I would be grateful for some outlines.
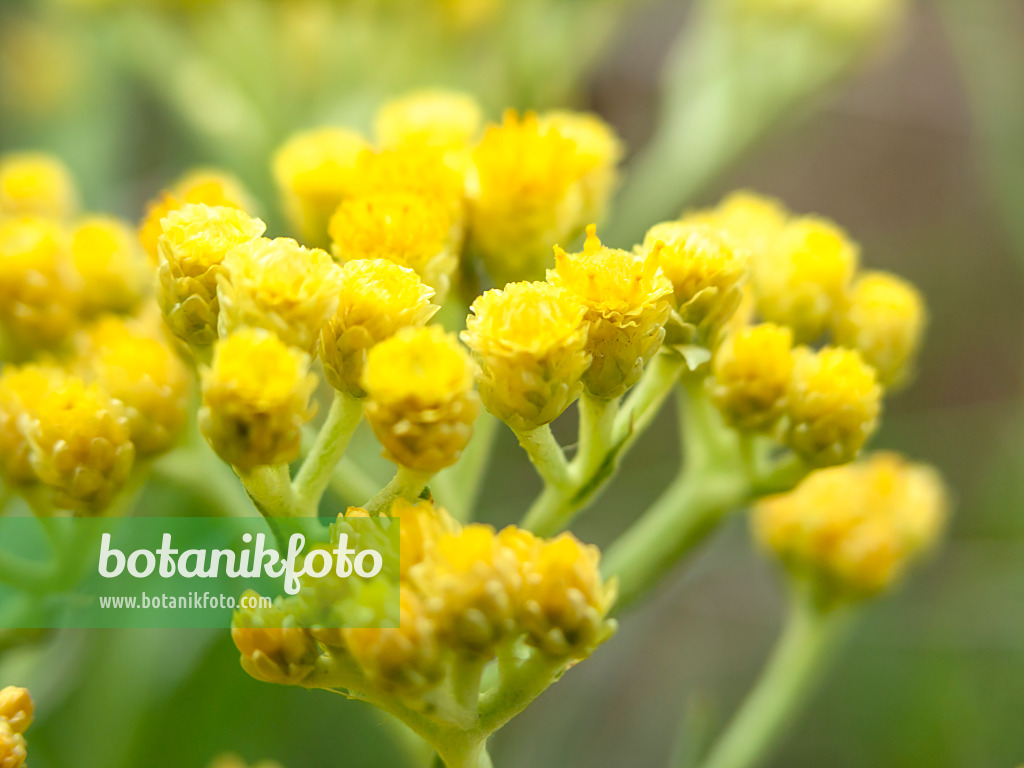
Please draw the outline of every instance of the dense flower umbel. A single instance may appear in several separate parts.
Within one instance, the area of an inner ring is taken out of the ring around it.
[[[260,237],[250,240],[230,250],[222,261],[226,271],[218,275],[219,332],[222,337],[244,327],[264,328],[274,333],[286,344],[313,354],[320,328],[337,307],[342,277],[341,271],[325,251],[318,249],[306,249],[292,239],[282,238],[269,239]]]
[[[880,382],[889,388],[901,385],[912,372],[927,320],[924,301],[918,290],[908,282],[891,274],[880,272],[867,272],[858,277],[847,297],[844,305],[835,322],[834,336],[837,343],[857,349],[865,360],[876,369]]]
[[[243,329],[217,342],[214,348],[212,364],[202,369],[202,406],[199,413],[200,430],[222,459],[244,470],[250,470],[257,466],[287,463],[299,456],[302,426],[315,414],[309,400],[317,385],[316,376],[308,372],[310,356],[289,346],[264,329]]]
[[[585,317],[589,324],[587,350],[592,356],[592,361],[583,379],[585,387],[598,398],[617,398],[640,380],[646,363],[659,349],[665,334],[664,325],[669,315],[672,285],[659,268],[660,247],[656,246],[644,256],[603,246],[591,225],[582,253],[568,254],[556,246],[556,268],[548,272],[548,281],[565,288],[577,297],[587,309]]]
[[[938,474],[928,466],[909,463],[896,454],[882,453],[849,465],[816,471],[791,493],[766,499],[757,505],[752,521],[758,538],[765,547],[774,551],[797,576],[814,580],[825,593],[837,597],[858,598],[883,590],[898,578],[911,560],[934,545],[947,515],[947,497]]]
[[[188,344],[201,347],[210,345],[217,338],[218,302],[218,277],[227,271],[222,261],[230,250],[261,235],[266,227],[262,222],[235,208],[197,204],[189,204],[169,213],[163,221],[163,231],[158,241],[160,260],[157,298],[168,326],[172,332]]]
[[[149,291],[152,281],[152,272],[139,248],[134,231],[125,223],[111,217],[93,216],[80,221],[71,234],[71,253],[73,264],[87,287],[82,296],[83,311],[95,314],[103,311],[128,312],[136,308]]]
[[[77,206],[77,194],[71,174],[64,164],[54,157],[40,153],[25,152],[6,155],[0,158],[0,217],[30,215],[58,218],[65,218],[73,214]]]
[[[575,295],[562,287],[542,282],[519,282],[486,292],[473,303],[462,339],[470,347],[479,365],[478,383],[482,400],[486,408],[517,431],[528,431],[555,420],[582,392],[582,377],[590,363],[590,354],[586,351],[588,324],[584,319],[587,310]]]
[[[812,464],[820,466],[845,463],[853,459],[877,427],[881,406],[882,388],[877,384],[875,370],[865,363],[856,351],[833,347],[827,347],[815,352],[803,347],[794,351],[794,366],[787,400],[788,430],[786,439],[791,448]]]
[[[766,430],[774,426],[784,411],[793,369],[792,334],[789,328],[766,323],[747,328],[741,328],[728,335],[714,353],[712,360],[712,376],[709,383],[711,397],[729,424],[741,429]]]
[[[28,691],[23,688],[8,686],[0,691],[0,768],[22,768],[28,755],[24,734],[33,721],[34,706]]]
[[[434,291],[422,282],[415,272],[383,259],[348,261],[340,270],[337,309],[322,327],[320,335],[319,352],[328,383],[336,389],[358,397],[365,395],[361,381],[367,353],[375,345],[394,335],[401,328],[425,325],[439,308],[431,302]]]
[[[454,336],[445,333],[439,325],[426,328],[403,328],[389,339],[374,346],[368,354],[361,384],[369,397],[366,415],[389,459],[405,467],[422,472],[435,472],[456,462],[472,435],[473,424],[479,411],[479,398],[473,388],[474,366]]]

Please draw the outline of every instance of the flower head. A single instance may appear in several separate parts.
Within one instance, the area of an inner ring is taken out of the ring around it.
[[[60,219],[72,216],[77,206],[77,194],[71,173],[61,161],[47,154],[31,152],[25,152],[0,156],[0,218],[10,216],[40,216]]]
[[[29,459],[31,448],[23,432],[31,416],[48,391],[60,386],[66,374],[62,369],[47,365],[26,364],[21,366],[7,365],[0,371],[0,477],[9,486],[35,483],[38,479]]]
[[[27,755],[27,746],[24,736],[20,733],[16,732],[6,720],[0,719],[0,768],[23,768]]]
[[[385,103],[377,112],[375,123],[375,131],[379,144],[385,148],[393,148],[407,145],[436,147],[448,153],[460,153],[466,149],[479,131],[482,119],[481,107],[471,95],[459,92],[436,89],[427,89],[408,93]]]
[[[588,325],[585,320],[586,308],[575,295],[560,286],[539,282],[517,282],[483,293],[473,304],[462,339],[473,352],[480,368],[478,379],[482,401],[487,409],[519,431],[530,430],[553,421],[572,403],[582,390],[582,377],[590,363],[590,356],[586,349]]]
[[[774,426],[784,411],[794,365],[792,353],[792,333],[789,328],[766,323],[737,330],[727,335],[712,357],[712,377],[709,383],[711,397],[727,421],[740,429],[765,430]]]
[[[74,266],[89,289],[83,292],[83,310],[96,314],[103,311],[128,312],[136,308],[150,288],[152,274],[140,251],[133,232],[125,223],[110,217],[90,217],[79,222],[71,234],[71,255]]]
[[[271,607],[243,608],[234,613],[231,632],[232,638],[241,655],[242,666],[248,674],[263,681],[280,684],[299,684],[313,669],[320,650],[308,629],[289,626],[289,620],[282,609],[276,605]],[[258,598],[258,594],[249,589],[242,597]]]
[[[32,724],[34,712],[34,704],[31,696],[25,688],[8,686],[0,690],[0,720],[6,721],[13,732],[23,734]]]

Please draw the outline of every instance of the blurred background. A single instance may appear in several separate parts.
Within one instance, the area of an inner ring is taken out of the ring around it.
[[[830,33],[814,56],[843,56],[820,81],[812,77],[745,123],[758,130],[723,147],[715,141],[730,129],[693,120],[701,87],[725,77],[699,45],[719,25],[686,2],[636,3],[582,0],[328,2],[320,0],[0,2],[0,152],[35,148],[59,154],[78,175],[87,209],[140,219],[145,200],[191,165],[214,164],[236,172],[255,194],[272,229],[280,224],[269,174],[269,154],[293,129],[333,122],[366,129],[380,100],[412,87],[445,86],[473,91],[495,118],[504,107],[569,106],[596,110],[616,127],[628,146],[623,205],[641,210],[633,219],[611,222],[624,239],[685,206],[711,204],[736,187],[780,197],[791,209],[835,218],[862,244],[864,264],[897,272],[919,285],[929,302],[933,321],[916,384],[890,400],[876,443],[938,465],[954,491],[958,507],[947,544],[896,593],[870,606],[771,766],[848,768],[1018,766],[1024,755],[1024,386],[1024,4],[1016,0],[948,0],[915,4],[868,40]],[[377,711],[326,692],[266,686],[242,673],[228,632],[79,631],[0,658],[0,684],[31,675],[40,716],[30,735],[33,768],[197,768],[222,751],[278,760],[287,768],[398,766],[399,752]],[[782,601],[779,577],[752,548],[745,520],[738,515],[646,604],[625,615],[619,634],[499,734],[492,754],[501,768],[559,766],[665,766],[680,739],[698,742],[721,727],[755,677],[778,631]],[[639,443],[608,493],[573,528],[582,539],[605,544],[663,488],[679,464],[672,420],[666,417]],[[509,431],[502,431],[484,489],[483,518],[497,524],[516,520],[539,484]],[[649,147],[673,147],[662,167],[661,206],[646,221],[632,173],[649,183]],[[168,489],[154,489],[143,502],[145,510],[192,510],[196,500]],[[769,71],[761,86],[779,88]]]

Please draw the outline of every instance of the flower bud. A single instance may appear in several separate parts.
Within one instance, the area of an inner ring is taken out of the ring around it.
[[[34,704],[31,696],[25,688],[8,686],[0,690],[0,720],[6,720],[14,733],[24,734],[32,723],[34,712]]]
[[[868,272],[862,274],[855,282],[837,319],[834,330],[834,339],[837,344],[857,349],[865,360],[876,369],[880,382],[888,388],[899,387],[912,372],[927,321],[927,314],[922,296],[912,284],[893,275],[881,272]]]
[[[587,351],[591,353],[592,361],[583,380],[588,391],[597,397],[612,398],[621,396],[641,378],[646,362],[659,350],[665,334],[664,325],[669,315],[672,285],[660,270],[658,264],[660,247],[643,256],[603,246],[591,224],[582,253],[568,254],[556,246],[556,269],[548,271],[548,281],[569,291],[581,301],[587,310],[585,318],[589,323]]]
[[[405,579],[412,567],[423,561],[429,552],[436,546],[439,539],[445,534],[454,533],[458,530],[458,525],[444,509],[437,507],[430,501],[409,502],[403,499],[397,499],[387,514],[400,520],[400,576]]]
[[[709,382],[711,398],[729,424],[740,429],[759,431],[772,429],[784,411],[794,364],[792,352],[792,331],[788,328],[767,323],[737,330],[727,335],[722,343],[715,351],[712,360],[712,377]]]
[[[456,462],[469,441],[479,408],[479,399],[473,388],[473,365],[454,336],[445,333],[439,325],[426,328],[406,328],[369,350],[361,384],[369,396],[366,414],[370,424],[385,450],[385,456],[396,463],[416,471],[433,473]]]
[[[71,254],[74,266],[83,279],[87,289],[83,293],[83,309],[88,313],[96,314],[104,311],[131,312],[149,291],[152,280],[152,274],[141,253],[133,233],[129,227],[119,220],[107,217],[90,217],[79,222],[71,234]]]
[[[473,352],[479,366],[478,382],[483,403],[489,411],[518,431],[528,431],[555,420],[582,392],[582,377],[590,363],[590,355],[586,350],[588,325],[584,319],[587,310],[577,298],[566,289],[547,283],[518,282],[486,292],[474,301],[462,339]]]
[[[779,201],[748,191],[738,191],[729,195],[714,208],[686,213],[681,220],[685,224],[712,227],[729,240],[734,246],[746,251],[751,259],[756,259],[769,249],[789,220],[789,213]]]
[[[7,721],[0,719],[0,768],[23,768],[27,755],[26,741],[22,735],[14,730]]]
[[[0,371],[0,480],[11,486],[30,484],[38,481],[29,459],[31,449],[23,431],[29,419],[49,390],[60,386],[66,374],[63,370],[50,366],[28,364],[20,366],[6,365]]]
[[[794,351],[794,365],[787,401],[788,427],[787,444],[812,465],[824,466],[852,461],[876,428],[881,407],[882,391],[876,380],[875,370],[865,363],[857,352],[843,348],[827,347],[815,352],[803,347]]]
[[[299,456],[302,426],[310,421],[316,409],[310,406],[310,399],[317,386],[316,376],[308,372],[310,355],[288,346],[274,335],[262,329],[243,329],[215,344],[211,366],[201,369],[202,405],[199,414],[200,431],[223,460],[244,470],[250,470],[257,466],[289,463]]]
[[[59,159],[43,153],[25,152],[0,156],[0,217],[36,216],[59,219],[70,217],[77,207],[77,194],[74,181],[69,170]]]
[[[375,133],[380,146],[388,149],[406,146],[428,146],[444,150],[446,159],[453,168],[460,169],[466,161],[464,153],[479,131],[482,119],[481,109],[474,97],[465,93],[435,89],[427,89],[408,93],[387,102],[378,110],[375,121]]]
[[[430,302],[434,291],[422,283],[415,272],[384,259],[348,261],[340,270],[339,302],[335,312],[321,328],[319,351],[328,383],[334,388],[357,397],[366,395],[361,383],[367,353],[375,345],[394,335],[400,328],[424,326],[439,308]]]
[[[241,655],[241,663],[244,670],[254,678],[267,682],[281,684],[300,684],[313,670],[320,652],[309,630],[288,625],[290,618],[279,606],[275,605],[270,607],[247,608],[236,611],[233,617],[231,634],[234,642]],[[259,599],[259,595],[254,590],[247,590],[241,598]]]

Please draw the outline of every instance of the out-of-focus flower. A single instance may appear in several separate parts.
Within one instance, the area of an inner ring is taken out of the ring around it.
[[[342,286],[342,271],[324,250],[304,248],[292,239],[282,238],[269,239],[260,237],[250,240],[231,249],[223,260],[224,271],[218,275],[219,335],[226,336],[241,328],[263,328],[274,333],[288,345],[313,354],[321,326],[335,311]]]
[[[862,598],[881,591],[897,580],[911,561],[935,544],[947,516],[948,500],[940,477],[930,466],[909,463],[897,454],[881,453],[859,462],[812,473],[795,491],[763,500],[756,506],[752,522],[761,544],[775,552],[797,577],[813,579],[826,595],[841,598]]]
[[[357,157],[352,176],[351,193],[353,197],[369,197],[399,193],[408,193],[433,199],[450,210],[449,221],[452,227],[451,240],[454,248],[461,242],[464,216],[464,176],[445,163],[445,154],[439,148],[421,144],[417,145],[401,145],[395,148],[377,151],[365,150]]]
[[[927,313],[922,296],[912,284],[894,275],[882,272],[867,272],[857,278],[836,320],[833,333],[836,343],[857,349],[865,360],[876,369],[880,382],[888,388],[897,387],[905,382],[913,369],[927,320]]]
[[[727,335],[712,357],[712,377],[709,381],[711,397],[729,424],[741,429],[764,430],[772,428],[784,411],[793,369],[792,334],[789,328],[768,323],[737,330]]]
[[[486,292],[473,303],[462,339],[473,352],[479,364],[478,384],[485,407],[517,431],[528,431],[553,421],[577,398],[582,390],[582,377],[590,363],[590,354],[586,351],[588,324],[584,319],[587,310],[575,295],[563,288],[543,282],[519,282]]]
[[[63,109],[85,90],[78,87],[91,63],[82,49],[80,39],[67,28],[53,23],[51,19],[29,13],[6,13],[0,29],[0,107],[5,114],[33,119],[59,119]]]
[[[298,684],[312,671],[319,653],[316,643],[308,629],[287,626],[283,611],[277,606],[244,609],[235,612],[233,619],[232,638],[241,654],[242,665],[246,672],[257,679],[278,684]],[[258,594],[249,589],[242,597],[251,599],[240,604],[258,604]]]
[[[11,216],[38,216],[62,219],[71,216],[76,210],[78,197],[73,178],[69,170],[59,159],[43,153],[25,152],[0,156],[0,217]]]
[[[25,688],[8,686],[0,690],[0,720],[6,721],[13,732],[23,734],[32,724],[34,712],[34,704],[31,696]]]
[[[367,353],[375,345],[394,335],[401,328],[425,325],[439,308],[430,302],[434,292],[421,281],[415,272],[384,259],[351,260],[340,268],[340,284],[337,290],[339,301],[335,313],[323,325],[320,336],[319,351],[328,383],[336,389],[358,397],[365,396],[361,381]]]
[[[386,456],[400,465],[421,472],[436,472],[456,462],[470,439],[480,403],[473,386],[474,366],[454,336],[445,333],[439,325],[426,328],[403,328],[390,338],[373,347],[367,357],[362,384],[369,397],[366,413],[374,432],[384,447]]]
[[[37,478],[29,459],[31,449],[24,433],[24,428],[40,402],[49,390],[60,386],[66,373],[61,369],[53,366],[29,364],[20,366],[5,365],[0,373],[0,478],[8,485],[21,485],[36,482]]]
[[[117,219],[106,217],[90,217],[79,222],[71,234],[71,255],[75,267],[87,286],[82,298],[83,310],[90,313],[98,313],[103,311],[128,312],[134,309],[150,289],[152,274],[140,251],[133,230]]]
[[[845,463],[853,459],[877,427],[881,406],[882,388],[877,384],[875,370],[865,363],[856,351],[833,347],[827,347],[815,352],[803,347],[794,351],[794,365],[787,401],[788,428],[787,441],[791,448],[812,464],[819,466]]]
[[[788,222],[790,214],[779,201],[748,191],[739,191],[729,195],[714,208],[684,213],[681,221],[688,224],[710,226],[726,236],[737,247],[745,251],[751,259],[756,259],[766,252]]]
[[[212,365],[201,370],[202,404],[199,414],[200,429],[218,455],[227,462],[244,470],[250,470],[258,466],[288,463],[298,457],[301,445],[301,428],[314,414],[310,399],[317,385],[316,376],[308,372],[310,358],[308,354],[288,346],[274,335],[262,329],[243,329],[217,342],[214,347]]]
[[[385,148],[394,148],[407,145],[436,147],[444,151],[446,159],[457,169],[461,169],[468,159],[466,152],[480,130],[482,119],[481,109],[475,98],[466,93],[436,89],[426,89],[405,94],[385,103],[377,112],[375,123],[375,134],[380,145]]]
[[[219,309],[218,292],[218,277],[227,271],[222,261],[230,250],[260,236],[266,227],[263,223],[234,208],[199,204],[189,204],[169,213],[163,221],[163,232],[158,240],[160,260],[157,298],[167,324],[174,334],[189,344],[200,347],[210,345],[217,337],[217,324]]]
[[[589,322],[587,350],[592,354],[592,361],[583,379],[585,387],[598,398],[617,398],[640,380],[647,361],[658,351],[665,334],[664,324],[669,314],[672,285],[659,268],[660,248],[656,247],[644,256],[603,246],[591,225],[582,253],[568,254],[556,246],[556,269],[548,271],[548,282],[565,288],[577,297],[587,309],[585,319]]]

